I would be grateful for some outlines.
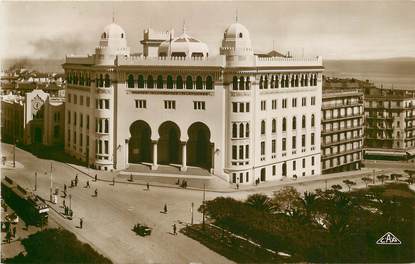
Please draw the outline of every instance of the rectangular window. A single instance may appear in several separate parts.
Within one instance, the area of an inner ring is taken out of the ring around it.
[[[282,151],[286,151],[286,138],[283,138],[282,141]]]
[[[315,98],[316,100],[315,96],[312,96],[311,99],[311,105],[315,105]]]
[[[245,159],[249,159],[249,145],[246,145],[245,148]]]
[[[244,148],[241,144],[239,147],[239,158],[240,160],[244,159],[244,154],[243,156],[244,152],[243,154]]]
[[[71,103],[72,99],[71,101],[72,97],[72,94],[69,94],[68,92],[68,103]]]
[[[109,147],[108,140],[104,140],[104,142],[105,152],[103,153],[108,154],[109,152]]]
[[[77,104],[77,95],[73,95],[73,100],[74,104]]]
[[[77,123],[77,114],[78,113],[74,112],[74,123],[75,127]]]
[[[82,129],[83,125],[83,115],[84,114],[80,113],[80,126]]]
[[[306,135],[302,135],[302,147],[305,147],[306,143]]]
[[[311,165],[314,166],[315,164],[315,158],[313,157],[311,157]]]
[[[306,166],[306,161],[304,157],[302,160],[302,168],[304,169]]]
[[[74,144],[78,143],[76,141],[76,131],[74,131],[73,134],[73,144]]]
[[[296,136],[292,136],[292,149],[296,149]]]
[[[193,102],[194,104],[194,110],[205,110],[205,101],[195,101]]]
[[[275,99],[273,100],[272,101],[272,108],[273,110],[277,109],[277,100]]]
[[[248,101],[246,104],[246,112],[250,112],[250,104]]]
[[[167,109],[176,109],[176,105],[174,100],[165,100],[164,103],[164,108]]]
[[[261,102],[261,111],[266,111],[266,102],[267,101],[263,100]]]
[[[83,135],[81,132],[80,137],[80,147],[84,146],[83,145]]]
[[[89,137],[87,134],[86,139],[86,147],[88,150],[89,146]],[[88,153],[87,154],[88,156]]]
[[[235,113],[239,112],[238,111],[238,103],[234,102],[232,104],[232,109],[234,110],[231,110]]]
[[[272,168],[272,175],[275,176],[276,174],[276,165],[273,165]]]
[[[292,98],[292,107],[297,107],[297,98]]]
[[[84,101],[84,97],[82,96],[80,96],[80,105],[83,106]]]
[[[243,103],[238,103],[240,104],[239,107],[239,112],[243,113],[244,111],[245,113],[245,104]]]
[[[265,143],[263,140],[261,143],[261,155],[265,155]]]
[[[68,117],[67,121],[68,119],[68,124],[72,123],[71,122],[71,113],[68,109]]]
[[[293,161],[293,170],[296,170],[296,161]]]
[[[311,144],[312,146],[315,145],[315,133],[311,133]]]
[[[232,159],[235,160],[237,159],[237,146],[232,146]]]
[[[287,108],[287,99],[283,99],[282,102],[282,108]]]
[[[272,145],[271,143],[272,147],[272,154],[275,154],[276,152],[276,141],[274,138],[272,141]]]
[[[146,109],[146,100],[135,100],[135,104],[136,108],[145,109]]]
[[[90,98],[88,95],[86,98],[86,106],[89,107],[90,107]]]
[[[109,109],[109,99],[105,99],[104,101],[105,103],[105,109]]]
[[[68,137],[68,143],[67,141],[68,145],[69,146],[70,146],[71,138],[71,133],[69,129],[67,133]]]
[[[89,129],[90,118],[88,114],[87,116],[86,121],[86,128]]]
[[[303,97],[302,100],[302,106],[306,106],[306,97]]]

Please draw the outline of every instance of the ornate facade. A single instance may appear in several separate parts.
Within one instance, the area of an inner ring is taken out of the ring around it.
[[[271,57],[260,58],[254,54],[248,30],[239,23],[232,24],[225,30],[219,56],[209,56],[207,45],[184,32],[178,37],[163,35],[163,41],[151,40],[152,45],[160,45],[157,58],[149,55],[155,54],[154,47],[145,52],[147,56],[131,56],[126,41],[126,33],[114,23],[105,28],[95,55],[82,57],[67,57],[64,66],[67,83],[67,90],[65,150],[72,155],[86,161],[99,169],[108,170],[113,169],[122,170],[135,163],[145,164],[156,170],[162,165],[178,166],[183,171],[193,166],[202,168],[233,183],[252,184],[258,181],[278,180],[284,177],[297,177],[320,174],[320,127],[322,80],[322,57],[311,58]],[[150,41],[142,41],[147,45]]]

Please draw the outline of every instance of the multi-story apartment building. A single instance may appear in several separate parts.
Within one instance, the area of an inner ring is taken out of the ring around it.
[[[2,141],[14,143],[27,144],[63,145],[64,111],[64,98],[58,97],[53,97],[41,90],[34,90],[22,96],[11,94],[1,96],[1,131]]]
[[[365,145],[365,155],[369,157],[376,158],[409,159],[415,155],[415,91],[375,88],[371,88],[365,90],[365,112],[366,122]]]
[[[322,173],[331,173],[351,170],[360,169],[363,156],[363,127],[364,121],[363,98],[363,92],[358,89],[323,89],[322,103],[321,124],[322,129],[321,134],[321,163]]]
[[[147,56],[132,56],[126,40],[126,33],[119,25],[112,23],[104,29],[94,55],[88,56],[68,56],[64,65],[67,87],[65,142],[65,151],[101,170],[124,169],[135,163],[147,165],[156,171],[162,165],[174,166],[185,172],[189,166],[204,168],[214,175],[225,178],[231,183],[252,184],[258,181],[272,181],[287,177],[296,177],[320,174],[320,119],[321,107],[322,57],[310,58],[271,57],[261,58],[254,55],[249,32],[242,24],[234,23],[225,30],[219,56],[210,56],[207,44],[190,36],[186,31],[175,37],[172,33],[156,34],[147,30],[144,35],[144,52]]]

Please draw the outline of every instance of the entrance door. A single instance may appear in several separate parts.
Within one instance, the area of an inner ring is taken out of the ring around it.
[[[263,168],[261,170],[261,178],[260,176],[261,181],[265,181],[266,179],[266,170],[267,169]]]

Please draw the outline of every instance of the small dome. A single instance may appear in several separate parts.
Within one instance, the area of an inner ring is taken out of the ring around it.
[[[239,23],[233,23],[226,29],[224,33],[224,37],[222,41],[221,54],[227,54],[252,55],[253,53],[249,32],[246,27]]]
[[[208,49],[207,45],[199,40],[192,37],[183,32],[181,35],[171,40],[166,40],[160,44],[158,52],[161,57],[165,56],[180,57],[208,57]]]
[[[112,23],[111,23],[104,28],[104,31],[101,36],[101,39],[118,38],[126,38],[126,35],[124,30],[118,24]]]

